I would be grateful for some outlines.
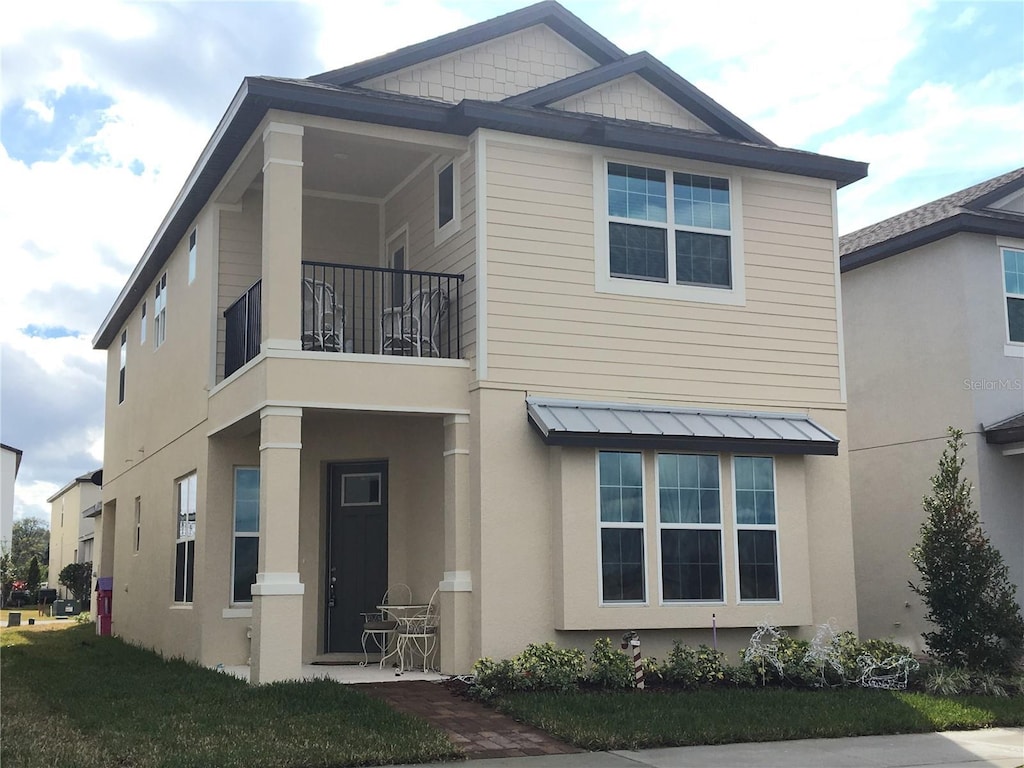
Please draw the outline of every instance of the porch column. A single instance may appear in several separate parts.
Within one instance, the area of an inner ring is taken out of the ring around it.
[[[302,598],[304,587],[299,578],[299,499],[302,408],[268,406],[261,409],[259,570],[253,590],[252,645],[250,682],[260,683],[299,678],[301,674]]]
[[[261,344],[263,349],[300,349],[301,320],[302,198],[302,164],[303,126],[271,122],[263,132],[264,166],[262,233]]]
[[[444,418],[444,475],[445,487],[444,522],[444,577],[440,585],[440,656],[441,670],[448,674],[468,673],[476,659],[471,657],[472,606],[470,478],[470,436],[469,417],[465,415],[452,415]]]

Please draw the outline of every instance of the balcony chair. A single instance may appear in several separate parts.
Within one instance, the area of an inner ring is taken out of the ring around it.
[[[395,675],[401,675],[411,664],[413,654],[421,656],[423,660],[422,670],[426,673],[431,658],[437,646],[437,638],[439,623],[438,592],[436,588],[425,609],[417,615],[403,619],[399,622],[396,639],[396,650],[399,660],[399,665]],[[411,655],[407,661],[407,654]]]
[[[442,319],[446,316],[449,304],[448,295],[440,288],[416,290],[404,306],[387,308],[381,314],[381,338],[380,353],[420,356],[441,356],[439,334]]]
[[[320,351],[342,351],[344,342],[344,307],[337,302],[333,286],[325,281],[307,277],[303,279],[303,308],[302,349]]]
[[[388,611],[387,605],[408,605],[411,601],[411,590],[406,584],[395,584],[390,586],[384,595],[377,611],[362,612],[363,626],[361,641],[364,654],[364,660],[359,666],[366,666],[368,662],[367,640],[371,640],[381,653],[380,666],[383,667],[393,636],[397,630],[399,619]]]

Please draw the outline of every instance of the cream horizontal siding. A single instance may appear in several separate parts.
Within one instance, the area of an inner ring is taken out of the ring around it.
[[[219,382],[223,377],[226,330],[224,311],[251,287],[261,277],[262,261],[262,194],[258,191],[250,190],[243,196],[240,211],[222,210],[220,214],[217,297],[216,378]]]
[[[779,181],[777,176],[742,176],[746,306],[735,306],[604,294],[595,292],[593,161],[590,156],[492,140],[488,143],[488,272],[489,380],[495,385],[585,397],[671,401],[705,404],[799,407],[839,405],[839,367],[835,297],[831,195],[828,187]]]
[[[472,153],[462,157],[459,164],[460,180],[460,227],[457,233],[435,246],[435,173],[432,166],[428,166],[389,199],[384,207],[384,225],[387,238],[406,226],[408,233],[407,269],[465,275],[460,290],[460,312],[462,324],[462,358],[471,360],[475,355],[476,328],[475,233],[476,216],[475,209],[476,192],[475,167]]]

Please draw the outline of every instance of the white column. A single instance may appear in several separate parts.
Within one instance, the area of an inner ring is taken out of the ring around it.
[[[300,349],[301,341],[302,177],[303,126],[271,122],[263,133],[264,158],[262,242],[262,348]]]
[[[453,415],[444,418],[444,481],[445,495],[444,518],[444,577],[440,585],[440,659],[442,672],[451,674],[468,673],[475,661],[471,654],[472,604],[470,475],[470,433],[469,416]]]
[[[299,578],[299,500],[302,409],[289,407],[264,407],[261,412],[260,475],[260,524],[259,569],[253,589],[253,627],[250,682],[261,683],[300,678],[301,674],[302,624],[302,598],[304,587]]]

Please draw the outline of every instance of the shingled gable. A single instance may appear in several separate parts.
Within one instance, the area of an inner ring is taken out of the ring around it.
[[[946,196],[846,235],[840,238],[841,271],[846,272],[935,241],[960,232],[964,232],[1015,237],[1024,237],[1024,214],[991,207],[995,204],[1024,188],[1024,167],[1022,167]]]
[[[605,64],[626,57],[627,54],[557,2],[546,0],[541,2],[424,42],[418,43],[369,60],[309,77],[309,81],[337,85],[355,85],[377,77],[404,69],[541,24],[545,25],[600,64]]]
[[[727,110],[650,54],[644,51],[533,90],[504,99],[502,103],[511,106],[536,107],[548,106],[584,92],[634,74],[642,78],[683,108],[723,136],[766,146],[776,146],[773,142]]]

